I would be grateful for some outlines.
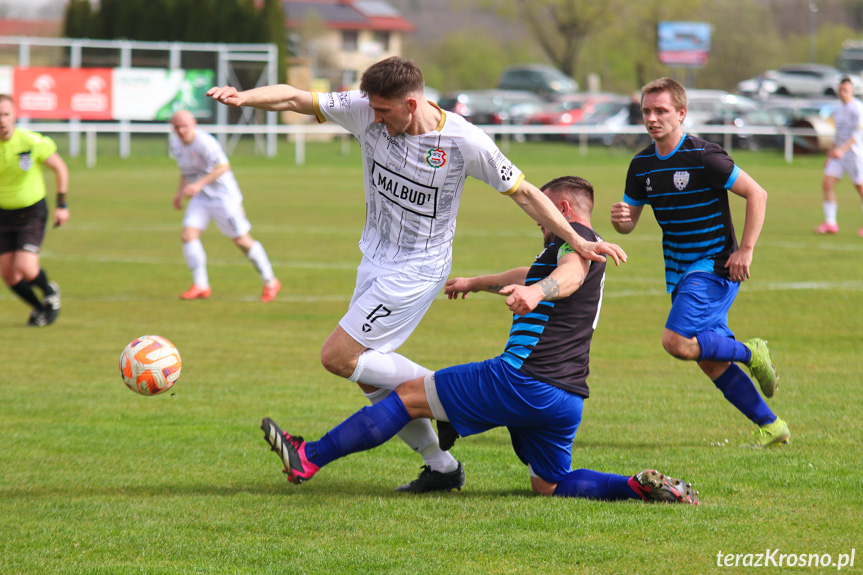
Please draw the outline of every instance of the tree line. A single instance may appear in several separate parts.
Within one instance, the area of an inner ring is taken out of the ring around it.
[[[863,19],[863,0],[640,0],[480,0],[447,0],[453,8],[451,18],[467,20],[470,9],[480,8],[495,14],[505,21],[518,22],[525,35],[515,37],[468,26],[445,35],[430,45],[416,46],[408,39],[408,55],[417,60],[423,69],[428,84],[444,90],[494,87],[504,67],[527,62],[539,62],[552,64],[587,88],[590,78],[598,79],[600,89],[627,93],[660,76],[671,75],[694,87],[733,90],[739,81],[784,64],[811,61],[834,66],[844,39],[860,37],[859,26]],[[657,50],[657,25],[664,21],[696,21],[709,23],[713,30],[709,61],[705,67],[697,69],[671,68],[659,62]],[[810,27],[812,3],[821,6],[816,29]],[[831,13],[841,8],[848,17],[827,19],[828,6]],[[790,29],[780,27],[779,23],[792,17],[798,25]]]
[[[810,16],[808,0],[643,0],[637,3],[626,0],[451,0],[439,2],[454,22],[471,20],[466,8],[470,4],[522,25],[526,33],[517,39],[471,26],[442,35],[431,45],[416,45],[408,35],[406,55],[420,63],[429,85],[444,90],[494,87],[504,67],[525,62],[548,62],[588,87],[591,79],[598,80],[600,89],[621,92],[633,91],[651,79],[664,75],[673,75],[696,87],[732,90],[739,81],[785,63],[809,61],[814,52],[818,63],[834,64],[843,40],[857,35],[854,25],[863,22],[863,0],[838,0],[849,16],[840,23],[821,20],[814,35],[811,30],[781,30],[776,23],[793,11],[804,24]],[[64,31],[67,37],[78,38],[241,43],[275,43],[279,48],[279,81],[286,81],[284,16],[280,0],[265,0],[259,9],[255,0],[101,0],[96,10],[89,0],[70,0],[67,6]],[[657,25],[663,21],[704,21],[714,28],[709,63],[702,69],[672,69],[657,61]]]
[[[64,35],[69,38],[120,39],[143,41],[167,41],[233,43],[262,43],[275,44],[278,48],[279,76],[281,82],[285,79],[285,20],[280,0],[265,0],[261,8],[257,8],[255,0],[101,0],[95,9],[89,0],[69,0],[64,17]]]

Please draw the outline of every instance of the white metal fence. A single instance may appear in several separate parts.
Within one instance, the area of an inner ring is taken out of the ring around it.
[[[120,134],[119,156],[126,159],[132,155],[132,144],[129,136],[135,134],[169,134],[172,128],[167,124],[107,123],[23,123],[20,124],[45,134],[64,133],[69,135],[69,156],[79,157],[82,151],[81,138],[85,140],[83,150],[86,155],[86,165],[91,168],[96,167],[98,135]],[[297,125],[201,125],[201,129],[216,135],[229,135],[233,136],[252,135],[265,140],[266,146],[256,148],[257,152],[272,157],[276,155],[278,136],[293,136],[295,148],[295,163],[302,166],[305,161],[306,136],[326,135],[349,135],[344,129],[334,124],[301,124]],[[561,135],[577,141],[580,155],[588,155],[590,136],[646,136],[643,126],[626,126],[612,130],[600,127],[568,127],[520,125],[488,125],[480,127],[492,137],[499,136],[500,147],[506,152],[513,137]],[[743,129],[732,126],[703,125],[691,127],[690,133],[723,135],[725,150],[732,150],[732,137],[736,134],[768,136],[781,136],[784,140],[784,154],[786,162],[792,163],[794,155],[795,138],[805,139],[810,142],[825,136],[811,128],[748,127]],[[348,146],[351,138],[343,138],[343,145]]]
[[[41,65],[66,65],[71,68],[94,67],[132,68],[139,57],[147,60],[147,65],[174,69],[181,68],[186,57],[206,55],[215,71],[217,86],[231,85],[240,90],[274,84],[278,82],[278,66],[277,47],[273,44],[241,44],[137,41],[129,40],[102,40],[13,36],[0,36],[0,54],[19,67],[30,67],[36,59],[33,54],[45,49],[61,49],[66,51],[67,63],[57,54]],[[77,119],[66,122],[36,124],[34,129],[48,133],[68,133],[70,137],[70,154],[75,157],[79,154],[81,134],[86,135],[87,141],[88,165],[95,165],[95,138],[98,133],[119,134],[121,157],[128,157],[131,148],[130,135],[166,132],[168,127],[133,123],[127,120],[116,123],[83,123]],[[234,148],[238,135],[251,134],[256,135],[256,149],[269,155],[275,154],[275,143],[278,114],[274,112],[257,113],[252,108],[243,108],[236,112],[227,106],[215,105],[215,122],[226,126],[231,120],[229,116],[239,114],[234,130],[213,129],[229,152]],[[247,81],[247,86],[240,80],[244,77]]]

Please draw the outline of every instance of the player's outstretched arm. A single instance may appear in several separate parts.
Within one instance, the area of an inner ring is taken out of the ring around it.
[[[209,90],[206,95],[221,103],[233,107],[247,106],[269,111],[287,111],[310,115],[314,115],[314,110],[312,93],[298,89],[286,84],[277,84],[279,85],[266,86],[243,91],[239,91],[232,86],[214,87]]]
[[[444,291],[449,299],[458,299],[460,294],[463,300],[469,293],[475,293],[481,291],[485,291],[498,294],[503,287],[512,284],[524,285],[529,268],[525,267],[510,270],[497,274],[487,275],[468,278],[459,277],[448,279],[445,285]]]
[[[532,184],[524,180],[510,196],[523,210],[546,229],[563,239],[581,255],[587,259],[602,262],[606,261],[606,255],[611,257],[618,266],[621,261],[625,262],[627,257],[623,249],[618,245],[606,242],[589,242],[577,234],[548,197]]]

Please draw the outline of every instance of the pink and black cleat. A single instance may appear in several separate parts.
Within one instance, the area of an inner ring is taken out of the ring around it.
[[[278,454],[284,465],[283,472],[287,474],[290,482],[298,485],[312,478],[320,468],[307,460],[305,452],[306,443],[301,436],[293,436],[281,430],[274,421],[269,418],[263,418],[261,428],[265,433],[265,439],[273,451]]]

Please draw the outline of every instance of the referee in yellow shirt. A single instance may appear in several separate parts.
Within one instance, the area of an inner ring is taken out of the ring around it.
[[[61,307],[59,286],[48,279],[40,264],[39,256],[48,216],[45,185],[41,165],[47,165],[55,174],[57,197],[53,220],[55,227],[65,224],[69,217],[66,196],[68,185],[68,168],[57,152],[57,146],[51,139],[33,131],[16,128],[16,114],[14,102],[10,96],[0,94],[0,270],[4,283],[33,309],[26,325],[39,327],[51,324],[56,320]],[[34,290],[34,286],[42,292],[41,300]]]

